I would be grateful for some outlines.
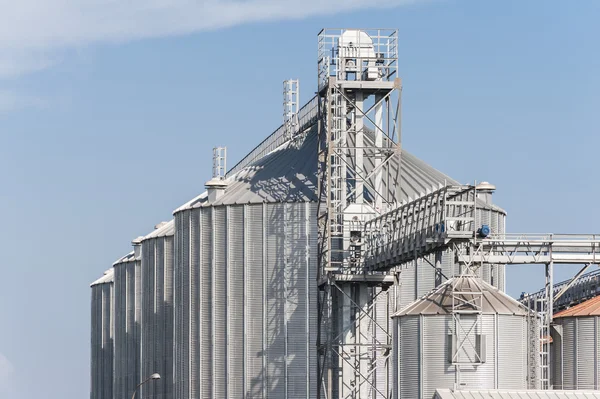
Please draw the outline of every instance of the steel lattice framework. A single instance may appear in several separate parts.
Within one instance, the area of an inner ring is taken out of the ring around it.
[[[400,167],[393,175],[390,163],[394,157],[400,158],[400,98],[401,84],[398,75],[397,30],[381,30],[326,29],[318,34],[319,116],[319,167],[318,248],[319,264],[318,277],[320,288],[319,300],[318,365],[318,397],[364,398],[389,396],[390,386],[387,380],[391,338],[384,322],[390,315],[377,315],[377,303],[387,297],[384,291],[393,281],[388,272],[366,272],[362,260],[364,250],[362,232],[366,221],[394,207],[398,196],[394,190],[400,190]]]

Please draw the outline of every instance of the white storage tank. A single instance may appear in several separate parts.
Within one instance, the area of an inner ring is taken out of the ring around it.
[[[528,309],[496,288],[477,277],[455,277],[441,285],[437,289],[394,314],[393,361],[395,399],[432,399],[437,388],[482,389],[529,389],[528,363],[531,349],[529,332],[530,314]],[[453,303],[464,306],[453,308]],[[453,314],[453,309],[461,312]]]
[[[110,269],[105,272],[103,276],[91,284],[92,295],[91,302],[91,390],[90,399],[113,399],[113,367],[114,345],[113,341],[114,331],[113,319],[114,315],[113,270]]]
[[[114,290],[115,306],[114,329],[114,381],[113,386],[114,398],[127,398],[131,396],[140,380],[140,346],[141,290],[140,271],[141,261],[139,240],[134,240],[134,251],[117,260],[113,265],[114,275]]]
[[[140,399],[168,399],[173,398],[173,259],[174,221],[157,224],[155,230],[141,240],[141,298],[142,302],[141,313],[141,379],[154,373],[159,373],[162,378],[152,383],[143,385],[140,389]]]
[[[554,323],[552,329],[551,359],[553,380],[552,382],[554,389],[573,390],[595,390],[599,389],[600,370],[599,366],[600,360],[600,295],[554,315]]]

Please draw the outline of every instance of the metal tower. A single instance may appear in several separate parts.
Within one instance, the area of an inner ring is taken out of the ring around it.
[[[388,369],[391,341],[387,326],[390,312],[390,302],[386,291],[394,280],[389,272],[367,271],[363,262],[364,255],[363,234],[365,222],[395,207],[400,187],[400,112],[401,82],[398,76],[397,31],[384,29],[366,30],[344,29],[324,29],[318,35],[319,159],[318,250],[319,313],[318,350],[318,396],[328,398],[386,398],[391,395]],[[396,156],[397,162],[390,162]]]

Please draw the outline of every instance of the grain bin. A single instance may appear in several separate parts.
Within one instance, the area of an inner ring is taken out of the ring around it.
[[[243,397],[316,397],[316,378],[317,288],[316,281],[317,259],[317,210],[316,201],[318,141],[314,126],[310,131],[284,143],[265,156],[248,162],[222,181],[210,180],[207,191],[174,211],[175,225],[175,299],[175,399]],[[404,150],[402,157],[402,186],[399,191],[400,199],[413,198],[433,187],[454,181]],[[386,309],[373,314],[382,325],[388,323]],[[347,326],[338,325],[339,330],[331,333],[349,336]],[[390,306],[384,295],[380,304],[384,307]],[[338,311],[345,312],[342,295]],[[390,168],[398,169],[397,161],[390,161]],[[377,385],[387,377],[379,376]]]
[[[577,389],[584,390],[599,389],[600,335],[600,295],[554,315],[554,323],[552,329],[551,360],[553,381],[552,382],[554,389],[572,390]]]
[[[479,277],[464,276],[454,278],[444,283],[435,290],[394,314],[393,363],[395,399],[431,399],[438,388],[491,389],[528,389],[528,362],[531,348],[529,344],[529,310]]]
[[[114,314],[113,269],[108,269],[103,276],[91,284],[92,295],[91,306],[91,399],[113,399],[113,361],[114,351],[113,342],[114,328],[113,320]]]
[[[141,356],[141,377],[144,378],[154,373],[160,373],[161,379],[140,388],[140,399],[165,399],[173,397],[173,262],[174,253],[173,249],[174,221],[157,224],[155,230],[141,239]]]
[[[136,386],[140,381],[140,338],[141,296],[140,265],[141,267],[140,242],[138,238],[134,242],[134,251],[117,260],[113,265],[114,275],[114,289],[115,307],[114,328],[115,332],[114,345],[114,381],[113,386],[114,398],[126,398],[131,396]]]

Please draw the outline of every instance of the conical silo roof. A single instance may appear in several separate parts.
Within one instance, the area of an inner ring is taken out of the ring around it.
[[[472,276],[461,276],[450,279],[428,294],[407,306],[391,317],[398,317],[412,315],[428,315],[451,314],[453,303],[453,289],[455,293],[456,303],[467,303],[471,302],[481,293],[481,301],[482,313],[487,314],[528,315],[529,310],[517,301],[496,288],[488,284],[478,277]]]

